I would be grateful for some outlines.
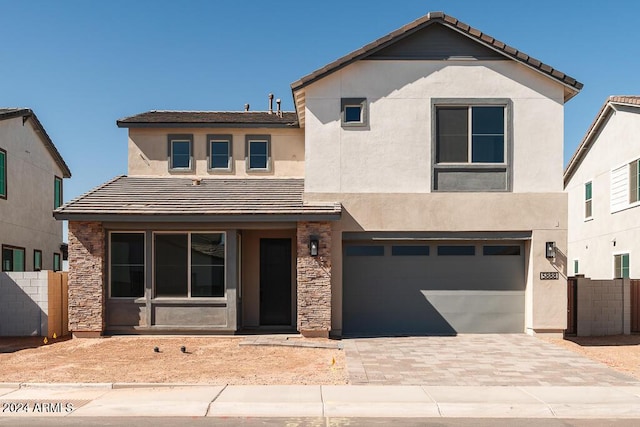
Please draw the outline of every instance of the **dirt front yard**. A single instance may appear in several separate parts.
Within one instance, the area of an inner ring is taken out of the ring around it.
[[[239,384],[267,385],[272,384],[347,384],[344,351],[338,349],[240,345],[244,337],[211,337],[119,336],[98,339],[56,339],[44,345],[41,338],[0,338],[0,382],[78,382],[97,383],[102,382],[165,383]],[[181,352],[181,346],[185,347],[186,353]],[[154,352],[154,347],[158,347],[159,352]]]
[[[593,360],[597,361],[617,370],[640,379],[640,335],[615,335],[617,336],[595,337],[568,337],[565,339],[545,339],[550,342],[585,356]]]

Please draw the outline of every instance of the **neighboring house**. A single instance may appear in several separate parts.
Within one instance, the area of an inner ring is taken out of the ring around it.
[[[153,111],[118,120],[118,126],[129,129],[129,175],[118,177],[56,210],[56,218],[69,220],[69,278],[70,328],[76,336],[95,336],[107,332],[153,332],[297,329],[306,336],[485,333],[560,333],[566,326],[566,281],[567,197],[562,188],[563,104],[578,93],[582,84],[553,68],[439,11],[417,20],[291,84],[297,112],[201,112]]]
[[[570,276],[580,275],[599,280],[626,278],[640,279],[640,96],[612,96],[607,99],[567,167],[564,176],[565,187],[569,197],[569,233],[568,237],[569,271]]]
[[[52,211],[63,204],[63,178],[71,178],[71,172],[33,111],[26,108],[0,108],[0,241],[2,253],[2,271],[16,271],[61,270],[63,258],[62,224],[53,217]]]

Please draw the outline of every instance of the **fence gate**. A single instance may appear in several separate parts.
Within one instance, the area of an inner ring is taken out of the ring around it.
[[[567,287],[567,328],[565,332],[566,335],[577,335],[577,279],[573,278],[569,278],[567,282],[568,286]]]
[[[636,333],[640,332],[640,280],[636,279],[630,281],[631,307],[631,333]]]

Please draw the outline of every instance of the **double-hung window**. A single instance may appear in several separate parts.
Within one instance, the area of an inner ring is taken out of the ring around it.
[[[591,219],[593,214],[592,201],[592,182],[589,182],[585,184],[585,219]]]
[[[210,171],[217,172],[215,171],[227,172],[231,171],[232,165],[232,135],[207,135],[208,145],[208,167]]]
[[[63,182],[62,178],[55,176],[54,179],[54,209],[56,209],[62,205],[63,203]]]
[[[18,247],[6,245],[2,245],[2,271],[19,272],[25,271],[25,248]]]
[[[509,157],[510,145],[509,119],[511,107],[510,100],[469,100],[433,99],[432,146],[433,172],[433,191],[509,191],[511,186],[509,177],[510,173]]]
[[[618,279],[619,278],[629,278],[629,253],[619,254],[614,255],[614,278]]]
[[[225,261],[226,257],[225,244],[225,232],[204,232],[202,233],[156,233],[154,237],[155,293],[156,297],[225,297]]]
[[[271,171],[271,139],[270,135],[246,135],[246,154],[247,170],[252,171]]]
[[[4,149],[0,148],[0,199],[7,199],[7,154]]]
[[[193,135],[169,135],[168,140],[169,169],[173,171],[191,171],[193,164]]]
[[[145,276],[145,234],[141,232],[111,232],[109,242],[110,248],[109,267],[110,297],[115,298],[134,298],[144,296]]]

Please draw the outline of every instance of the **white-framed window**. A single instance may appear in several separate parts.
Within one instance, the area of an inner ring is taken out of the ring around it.
[[[145,280],[145,232],[130,231],[124,232],[113,231],[109,233],[109,294],[110,298],[138,298],[144,296]]]
[[[155,297],[183,298],[224,297],[226,290],[226,274],[225,270],[226,258],[226,232],[221,232],[207,231],[203,232],[155,232],[153,237],[154,281],[154,289]]]
[[[629,167],[629,203],[631,204],[636,203],[640,201],[640,159],[630,162]]]
[[[440,105],[436,107],[436,164],[506,164],[506,108],[502,105],[474,105],[470,106]]]
[[[618,212],[630,208],[640,206],[640,159],[635,159],[611,170],[610,208],[612,213]]]
[[[172,171],[191,171],[193,164],[193,135],[169,135],[168,140],[168,146],[169,168]]]
[[[585,184],[584,188],[585,200],[585,208],[584,212],[585,220],[593,218],[593,210],[592,201],[593,195],[592,182],[590,181]]]
[[[245,145],[246,155],[246,163],[248,171],[271,171],[271,135],[246,135]]]
[[[363,127],[368,125],[368,119],[367,102],[366,98],[341,98],[341,122],[343,127]]]
[[[220,171],[227,172],[232,170],[232,135],[207,135],[208,145],[207,149],[208,155],[208,169],[211,171]]]
[[[629,271],[630,266],[629,253],[622,253],[620,254],[614,254],[614,278],[618,279],[619,278],[630,278]]]

